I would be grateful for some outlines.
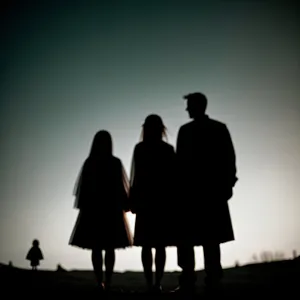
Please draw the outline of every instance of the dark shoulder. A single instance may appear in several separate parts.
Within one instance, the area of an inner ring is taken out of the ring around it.
[[[134,159],[136,159],[141,156],[143,156],[143,153],[146,151],[145,146],[143,141],[142,141],[138,143],[134,146],[133,155]]]
[[[93,165],[93,163],[90,157],[88,157],[84,160],[83,165],[82,169],[84,173],[86,171]]]
[[[225,129],[227,128],[227,125],[224,123],[218,120],[212,119],[213,118],[208,118],[207,122],[211,125],[209,126],[212,126],[216,128]]]
[[[164,141],[162,141],[162,143],[163,147],[167,150],[165,151],[173,152],[174,151],[174,147],[170,144]]]
[[[191,121],[187,123],[182,125],[181,127],[180,125],[179,132],[182,132],[188,130],[194,126],[195,121]]]
[[[227,126],[226,124],[218,120],[208,117],[206,120],[206,122],[210,125],[218,127],[223,127],[223,128]],[[188,130],[193,127],[198,123],[194,120],[182,125],[179,129],[180,130]]]
[[[142,142],[137,143],[134,148],[134,152],[135,154],[142,150],[144,147],[144,142],[140,141]]]
[[[229,135],[230,137],[230,132],[227,125],[224,123],[217,120],[211,119],[210,120],[210,124],[212,124],[208,127],[210,128],[209,130],[215,134],[221,136],[219,137],[228,138]]]
[[[163,151],[169,152],[174,151],[174,147],[168,143],[164,141],[162,141],[155,145],[151,144],[150,145],[142,141],[137,144],[136,145],[134,149],[134,155],[144,155],[142,154],[146,152],[152,151],[153,147],[160,149]]]
[[[144,146],[144,142],[142,141],[140,142],[135,145],[135,149],[139,149],[143,147]]]
[[[121,161],[118,157],[114,156],[112,156],[112,160],[115,162],[120,163]]]
[[[112,157],[112,161],[115,165],[120,166],[122,165],[121,159],[117,158],[119,157],[113,156]]]

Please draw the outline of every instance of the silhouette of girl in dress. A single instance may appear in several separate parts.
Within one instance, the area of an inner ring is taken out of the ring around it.
[[[101,290],[109,290],[115,261],[115,249],[128,247],[132,245],[132,238],[125,212],[129,210],[128,205],[128,200],[129,182],[122,164],[121,160],[113,155],[111,134],[104,130],[100,130],[94,137],[89,156],[84,163],[75,186],[75,205],[80,211],[69,242],[70,245],[92,250],[92,262],[98,285]],[[102,251],[105,251],[105,285],[103,282],[103,269],[102,271],[103,260]]]
[[[131,211],[136,214],[136,219],[134,235],[134,246],[142,246],[142,261],[146,280],[149,291],[161,292],[161,280],[163,276],[166,258],[166,246],[175,246],[174,239],[174,234],[172,226],[173,222],[170,218],[173,216],[172,212],[174,187],[175,161],[175,152],[173,146],[162,140],[166,135],[166,129],[160,116],[152,114],[147,117],[143,125],[142,137],[142,141],[135,146],[132,162],[131,173],[131,178],[130,201]],[[153,284],[152,263],[153,265],[152,248],[155,248],[155,263],[156,269],[154,286]]]
[[[32,247],[29,250],[27,254],[26,259],[30,261],[31,262],[30,264],[32,268],[32,270],[37,270],[37,266],[41,264],[40,263],[39,261],[44,259],[42,252],[39,246],[39,242],[36,238],[32,243]]]

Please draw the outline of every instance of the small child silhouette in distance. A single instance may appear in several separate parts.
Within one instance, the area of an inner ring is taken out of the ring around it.
[[[30,261],[31,263],[32,270],[37,270],[37,266],[40,264],[40,260],[43,260],[44,258],[41,250],[39,246],[39,241],[36,239],[34,239],[32,243],[32,247],[29,250],[27,254],[26,259]]]

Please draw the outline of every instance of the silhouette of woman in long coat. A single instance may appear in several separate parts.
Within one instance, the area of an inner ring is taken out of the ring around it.
[[[173,146],[162,140],[166,135],[166,129],[160,116],[156,115],[149,115],[144,122],[142,134],[142,141],[135,146],[132,162],[131,175],[131,188],[130,193],[131,207],[131,211],[136,214],[136,219],[134,237],[134,246],[142,246],[142,260],[144,272],[149,290],[161,291],[161,280],[163,276],[166,257],[165,247],[174,245],[172,235],[172,226],[171,217],[173,217],[171,212],[174,184],[173,180],[175,163],[175,154]],[[153,286],[152,262],[153,262],[151,248],[156,248],[155,260],[156,270],[155,283]]]
[[[100,288],[109,289],[115,261],[115,249],[121,248],[125,248],[132,245],[132,239],[126,217],[125,212],[129,210],[128,203],[129,181],[124,170],[122,163],[119,159],[112,154],[112,138],[108,131],[101,130],[95,135],[89,156],[85,161],[75,187],[75,207],[80,210],[76,223],[71,236],[69,244],[80,248],[92,250],[92,261],[95,274]],[[102,254],[105,249],[105,277],[106,281],[104,286],[103,280],[102,269],[103,260]]]

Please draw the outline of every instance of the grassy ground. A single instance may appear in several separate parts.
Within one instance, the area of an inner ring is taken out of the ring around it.
[[[243,297],[241,298],[268,296],[266,297],[290,296],[295,297],[299,296],[300,286],[300,260],[287,260],[283,261],[269,263],[248,265],[236,268],[226,269],[222,287],[218,296],[226,297]],[[30,270],[19,269],[1,265],[0,268],[1,291],[6,295],[21,294],[19,295],[41,298],[52,295],[64,297],[84,295],[85,298],[89,298],[96,296],[95,283],[94,275],[92,271],[41,271],[33,272]],[[113,277],[113,286],[111,296],[124,298],[141,297],[146,295],[144,287],[145,283],[143,273],[139,272],[127,272],[123,273],[115,273]],[[172,273],[166,272],[162,283],[164,290],[162,298],[177,297],[170,291],[177,286],[179,272]],[[200,271],[196,273],[198,278],[195,298],[209,296],[204,290],[204,272]]]

